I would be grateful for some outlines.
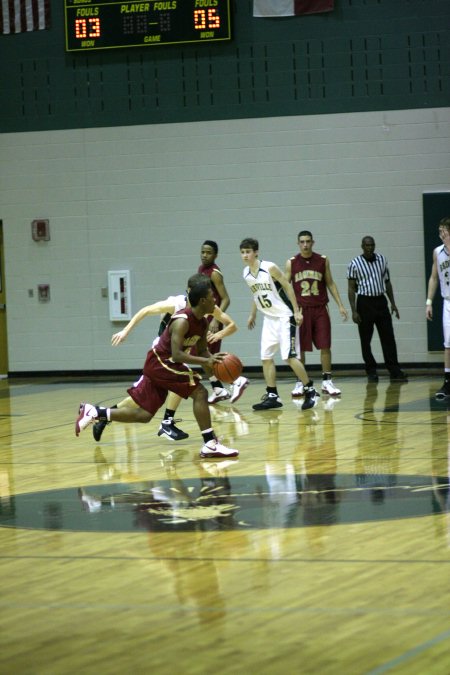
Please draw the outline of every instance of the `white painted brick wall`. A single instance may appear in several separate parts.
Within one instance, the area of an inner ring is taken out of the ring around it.
[[[424,305],[426,286],[423,245],[422,192],[450,190],[450,113],[448,109],[419,110],[294,117],[11,134],[0,135],[0,194],[6,261],[7,311],[10,371],[140,369],[159,322],[156,318],[140,325],[123,346],[112,349],[110,335],[122,326],[109,321],[107,300],[101,297],[109,269],[131,269],[133,309],[183,291],[187,277],[198,269],[200,245],[206,237],[219,242],[219,260],[232,302],[229,310],[241,329],[227,341],[226,348],[239,354],[248,365],[259,365],[259,327],[251,333],[245,328],[251,299],[243,280],[238,244],[245,235],[260,239],[261,256],[283,266],[287,258],[297,252],[296,237],[299,229],[311,229],[316,239],[315,251],[329,254],[334,278],[347,307],[346,267],[350,259],[359,252],[362,235],[374,235],[378,250],[388,256],[401,321],[394,321],[401,362],[441,362],[442,354],[430,355],[427,350]],[[361,362],[356,325],[343,324],[332,300],[333,358],[335,364]],[[50,218],[51,242],[33,243],[29,225],[34,218]],[[39,283],[51,284],[51,303],[37,303],[36,288]],[[376,356],[382,360],[377,338],[373,338]],[[318,354],[312,355],[308,363],[319,363]],[[35,291],[35,297],[28,298],[28,288]]]

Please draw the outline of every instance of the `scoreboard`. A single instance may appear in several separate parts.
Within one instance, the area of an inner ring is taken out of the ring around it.
[[[64,0],[65,24],[65,47],[67,52],[86,51],[130,47],[138,47],[192,43],[207,43],[231,40],[230,0],[150,0],[139,2],[96,0]]]

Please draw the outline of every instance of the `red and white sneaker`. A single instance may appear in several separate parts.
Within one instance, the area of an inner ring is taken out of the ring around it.
[[[247,378],[240,376],[233,382],[230,403],[235,403],[242,395],[244,391],[247,387],[249,382]]]
[[[331,396],[340,396],[341,394],[341,390],[336,387],[331,379],[327,379],[322,381],[322,386],[321,388],[323,393],[325,393]]]
[[[225,388],[221,388],[215,387],[212,394],[208,398],[208,402],[210,405],[226,400],[230,399],[230,394]]]
[[[87,403],[81,403],[79,409],[79,414],[76,420],[75,426],[75,430],[76,436],[80,436],[78,434],[97,419],[97,412],[96,407],[91,404]]]
[[[304,386],[302,382],[301,381],[297,381],[294,388],[291,392],[291,396],[294,398],[299,398],[304,396]]]
[[[199,455],[203,458],[219,458],[223,457],[227,458],[239,456],[239,450],[231,449],[223,445],[218,441],[214,439],[215,440],[208,441],[202,448]]]

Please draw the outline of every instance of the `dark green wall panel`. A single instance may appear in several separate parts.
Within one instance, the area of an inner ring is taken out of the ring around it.
[[[0,76],[0,132],[206,120],[448,106],[450,101],[450,0],[336,0],[334,13],[279,19],[253,19],[251,0],[235,0],[233,4],[234,39],[231,43],[122,49],[80,54],[65,54],[64,49],[63,0],[52,0],[52,26],[50,30],[18,35],[0,36],[1,71]]]

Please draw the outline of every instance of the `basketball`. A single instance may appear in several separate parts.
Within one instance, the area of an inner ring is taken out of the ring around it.
[[[214,363],[213,370],[215,376],[222,382],[230,384],[236,380],[241,374],[243,369],[243,365],[239,358],[233,354],[229,353],[224,356],[222,361]]]

